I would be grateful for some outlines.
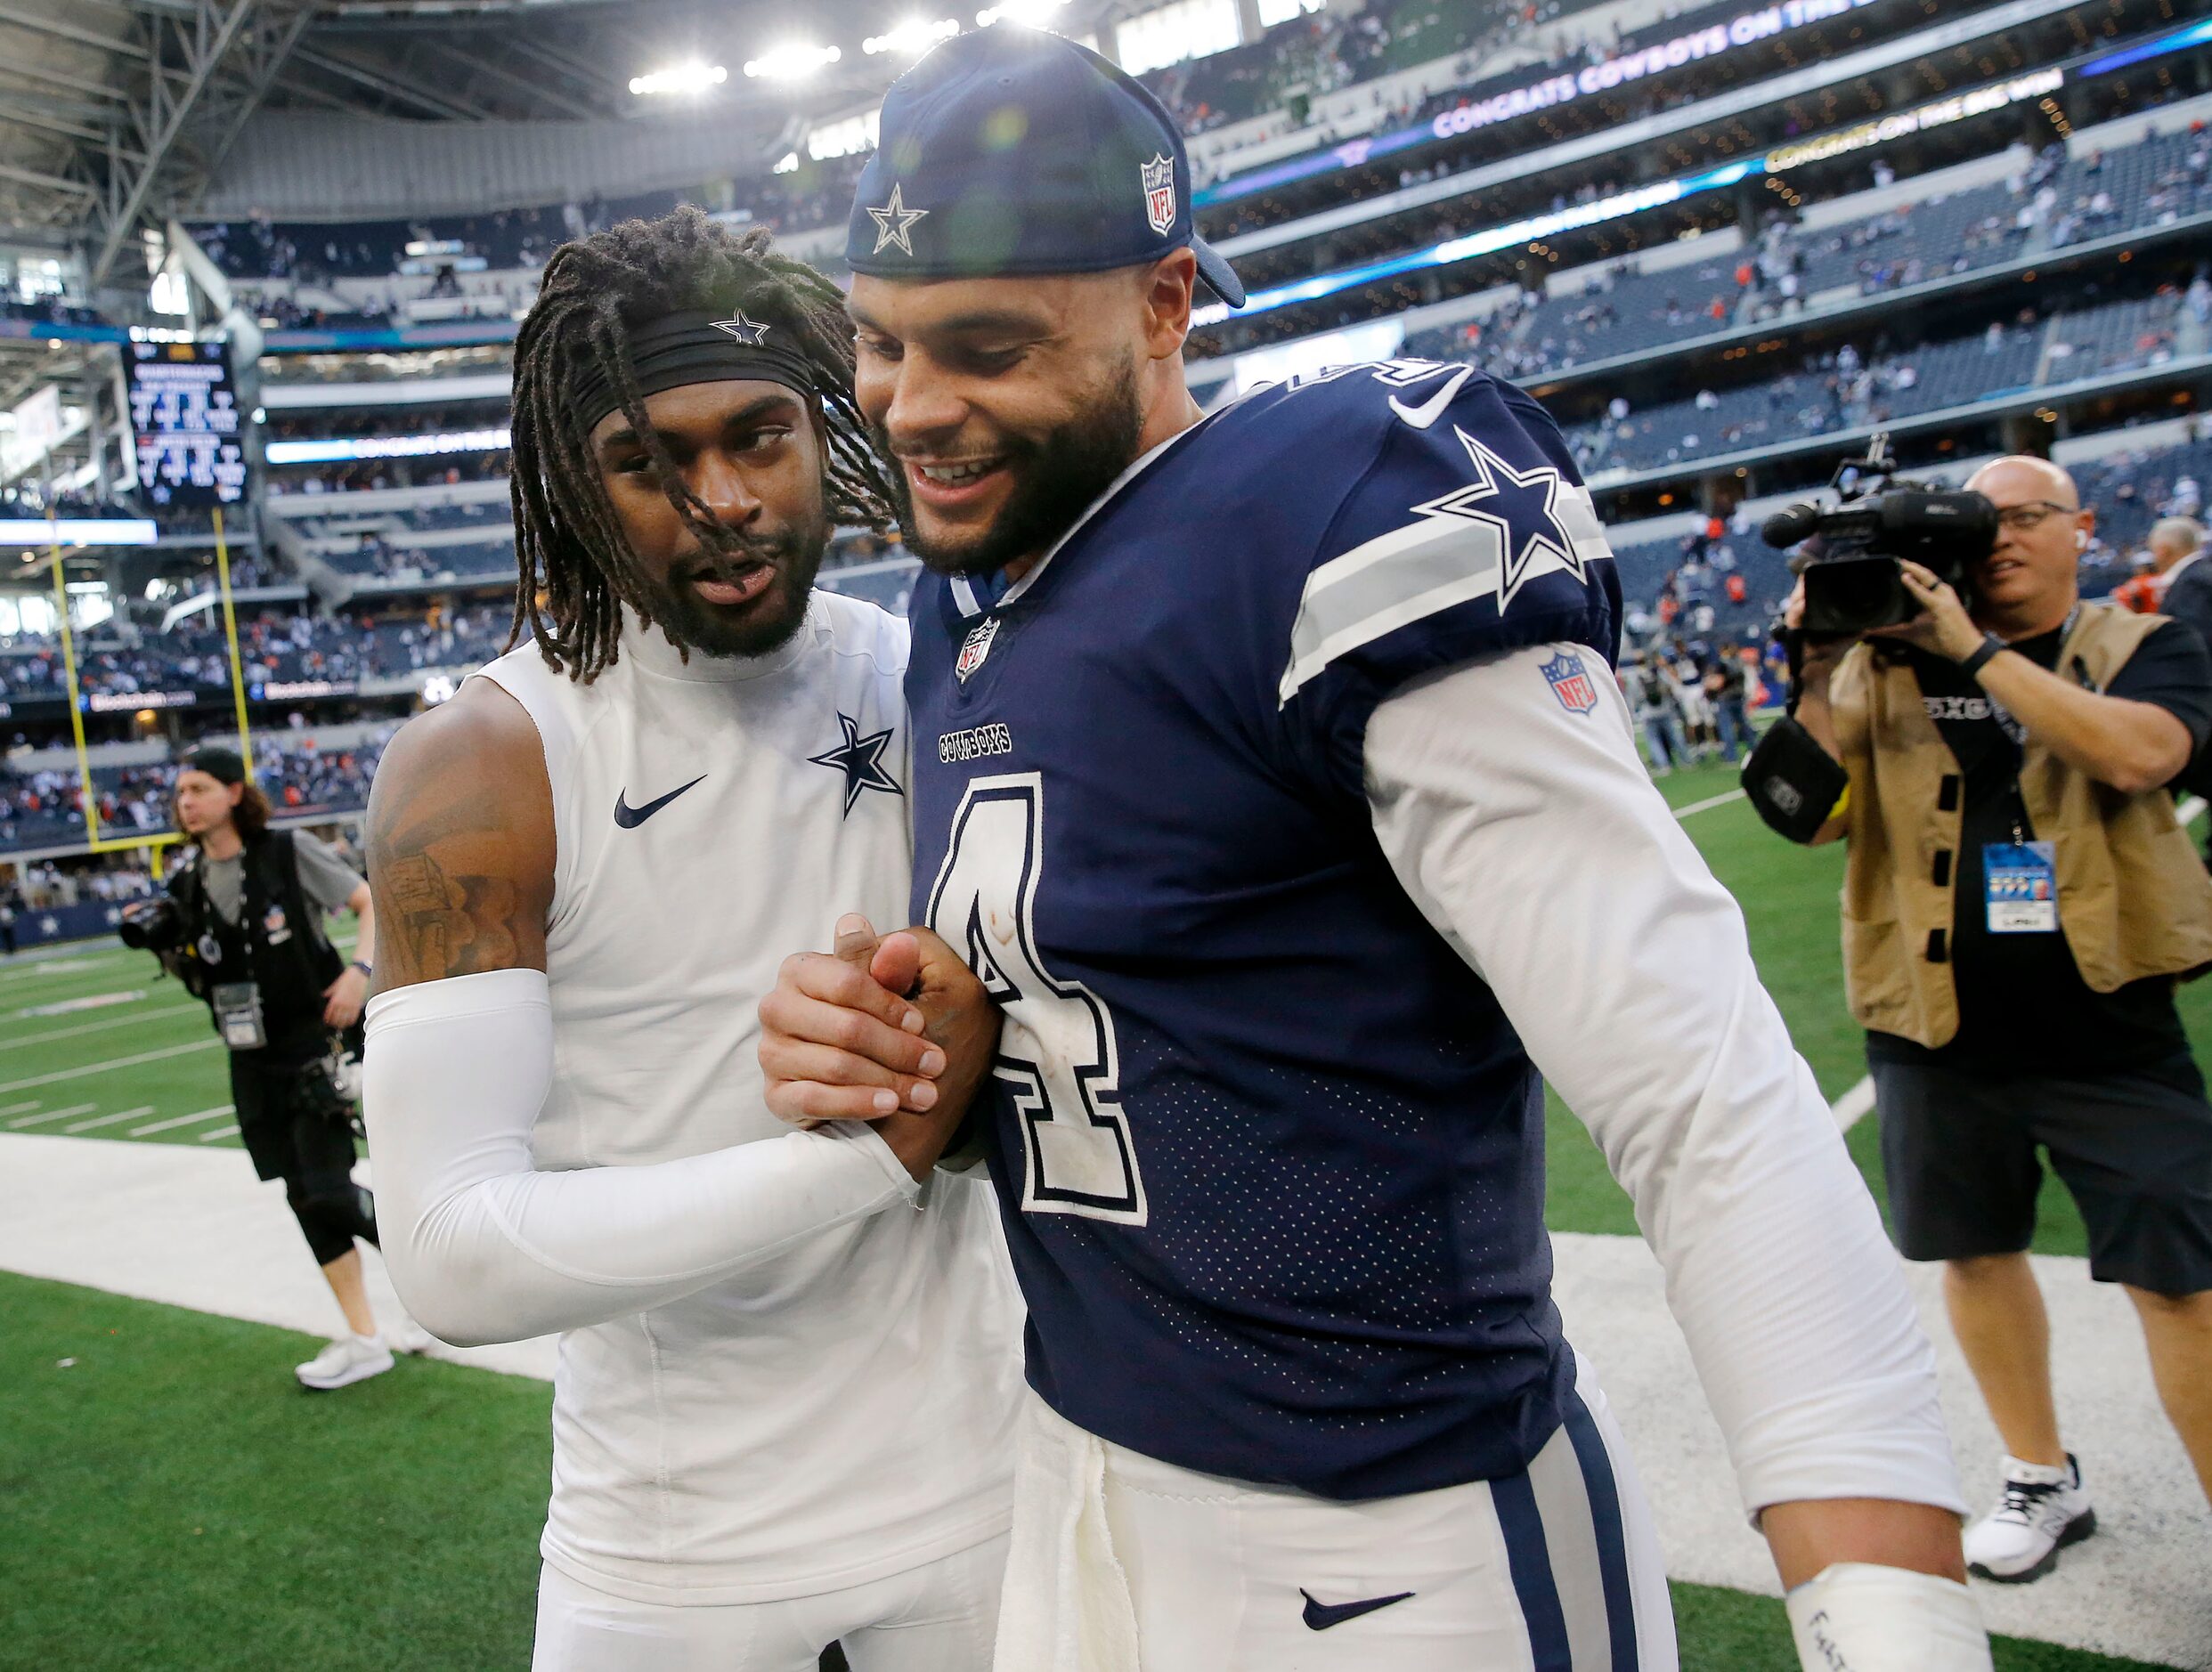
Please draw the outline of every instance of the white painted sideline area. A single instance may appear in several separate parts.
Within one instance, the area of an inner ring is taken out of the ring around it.
[[[2105,1530],[2066,1557],[2058,1573],[2031,1587],[1975,1587],[1992,1628],[2162,1664],[2212,1672],[2212,1524],[2178,1444],[2157,1407],[2132,1311],[2119,1294],[2089,1282],[2081,1261],[2037,1258],[2053,1312],[2060,1401],[2085,1463]],[[318,1334],[338,1327],[335,1309],[275,1186],[256,1183],[243,1155],[176,1146],[0,1132],[0,1268]],[[1684,1579],[1771,1594],[1777,1590],[1762,1544],[1746,1526],[1716,1430],[1666,1308],[1657,1262],[1636,1238],[1558,1235],[1557,1294],[1573,1340],[1596,1366],[1627,1431],[1660,1521],[1671,1572]],[[1972,1500],[1994,1497],[1999,1449],[1942,1321],[1931,1272],[1915,1270],[1913,1281],[1941,1360],[1944,1398]],[[437,1353],[459,1362],[542,1377],[551,1375],[550,1342]],[[370,1291],[384,1316],[393,1303],[382,1266],[369,1256]],[[280,1368],[271,1372],[271,1398],[300,1397]]]

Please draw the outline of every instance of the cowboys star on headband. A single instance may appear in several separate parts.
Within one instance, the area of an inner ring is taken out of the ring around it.
[[[631,366],[640,399],[679,386],[718,381],[760,380],[781,384],[807,397],[816,394],[815,369],[800,347],[777,340],[786,335],[774,325],[748,319],[741,309],[726,317],[700,310],[674,312],[632,326],[629,333]],[[580,369],[569,403],[577,423],[586,433],[622,404],[622,389],[596,357]]]

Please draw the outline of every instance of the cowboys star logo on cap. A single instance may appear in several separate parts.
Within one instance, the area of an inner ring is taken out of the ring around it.
[[[882,207],[868,207],[866,211],[875,222],[878,231],[874,253],[880,253],[887,248],[895,248],[910,257],[915,254],[909,237],[911,226],[931,211],[907,209],[903,205],[901,183],[894,183],[887,202]]]
[[[751,346],[760,346],[770,328],[768,324],[750,321],[740,310],[734,310],[732,319],[710,321],[714,328]]]
[[[1171,231],[1175,222],[1177,209],[1173,163],[1166,155],[1156,155],[1152,159],[1141,165],[1142,185],[1145,193],[1148,223],[1156,233],[1166,235]]]

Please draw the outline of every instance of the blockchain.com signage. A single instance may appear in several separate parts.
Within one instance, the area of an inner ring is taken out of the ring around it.
[[[1569,74],[1543,77],[1440,113],[1421,125],[1370,139],[1354,139],[1325,151],[1237,175],[1196,191],[1196,207],[1203,207],[1340,168],[1353,167],[1411,147],[1453,137],[1668,72],[1876,3],[1873,0],[1784,0],[1784,4],[1754,7],[1724,21],[1605,59]]]

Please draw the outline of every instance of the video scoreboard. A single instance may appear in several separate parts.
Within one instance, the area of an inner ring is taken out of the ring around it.
[[[178,508],[231,506],[243,498],[246,476],[243,427],[224,344],[217,342],[132,343],[126,345],[132,421],[141,485],[156,506]]]

